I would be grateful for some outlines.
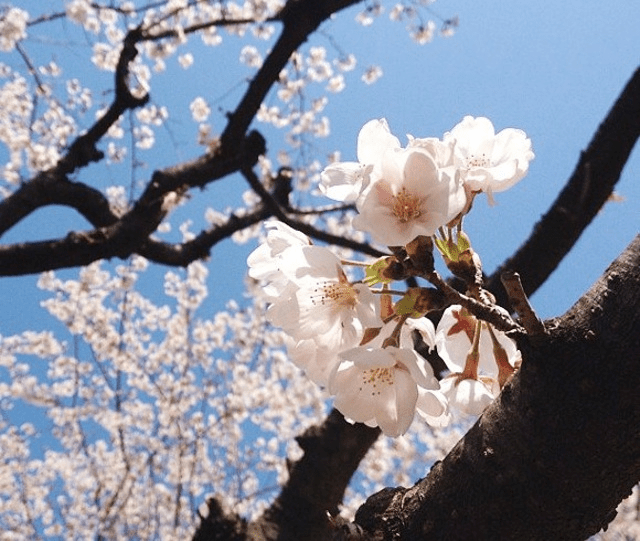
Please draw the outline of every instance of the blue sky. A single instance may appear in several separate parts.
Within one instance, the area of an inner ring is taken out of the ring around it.
[[[333,43],[357,56],[359,65],[344,93],[332,96],[325,112],[331,119],[331,135],[314,146],[321,162],[331,150],[341,150],[343,159],[355,159],[355,140],[360,127],[371,118],[387,117],[393,132],[403,140],[406,132],[416,136],[440,136],[467,115],[488,116],[497,128],[522,127],[532,139],[536,156],[528,176],[509,192],[498,194],[496,207],[477,203],[465,225],[488,273],[517,248],[560,190],[603,117],[638,64],[640,3],[624,1],[607,2],[573,1],[554,4],[549,8],[523,0],[506,3],[497,1],[439,0],[432,8],[443,17],[460,16],[460,27],[453,38],[438,38],[424,47],[414,44],[400,23],[389,22],[385,14],[370,27],[358,27],[353,20],[360,7],[339,13],[311,38],[309,45],[323,45],[330,51]],[[169,130],[158,132],[158,148],[142,156],[151,166],[136,173],[138,181],[145,181],[153,167],[162,167],[196,155],[194,125],[188,117],[188,104],[198,93],[223,108],[232,108],[243,93],[243,81],[252,71],[234,61],[243,42],[231,37],[221,49],[196,48],[196,64],[185,73],[173,58],[166,73],[152,80],[152,101],[170,108]],[[559,316],[578,299],[638,231],[640,155],[637,148],[625,169],[617,191],[625,200],[607,204],[567,259],[532,300],[543,317]],[[52,319],[37,305],[43,294],[34,287],[37,277],[1,278],[0,335],[25,329],[51,327]],[[66,76],[79,76],[88,84],[102,80],[106,84],[94,87],[96,93],[109,88],[111,75],[91,75],[89,56],[76,29],[66,24],[52,42],[26,41],[25,49],[39,60],[51,54],[52,45],[66,44],[54,53]],[[228,242],[213,249],[211,271],[211,310],[221,306],[229,295],[241,297],[245,256],[253,246],[237,247]],[[3,242],[47,237],[86,224],[63,209],[43,209],[3,237]],[[207,204],[221,210],[245,188],[238,178],[224,180],[202,194],[194,193],[194,204],[180,211],[181,216],[192,216],[198,222]],[[118,174],[95,167],[81,173],[78,178],[102,189],[120,178]],[[359,81],[358,72],[371,63],[381,66],[385,75],[370,87]],[[159,267],[148,285],[150,293],[161,291],[157,279],[165,269]],[[37,6],[51,3],[27,2],[24,7],[37,13]],[[225,261],[224,272],[214,272],[214,263]],[[1,56],[0,60],[18,65],[16,57]],[[224,119],[220,116],[213,118],[214,127],[221,128]]]

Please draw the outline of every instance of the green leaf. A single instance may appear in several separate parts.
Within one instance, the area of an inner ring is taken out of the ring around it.
[[[420,294],[419,291],[419,287],[414,289],[410,290],[395,304],[394,309],[395,313],[400,316],[407,315],[410,317],[417,318],[421,317],[424,314],[416,310],[416,303]]]
[[[366,267],[365,272],[365,277],[363,281],[366,285],[371,286],[379,283],[386,284],[390,283],[392,280],[384,276],[384,271],[387,267],[387,257],[378,260],[374,263]]]
[[[445,240],[443,239],[436,238],[435,242],[444,259],[453,262],[458,262],[462,255],[470,251],[471,247],[470,241],[467,235],[463,232],[459,232],[455,242],[450,238]]]

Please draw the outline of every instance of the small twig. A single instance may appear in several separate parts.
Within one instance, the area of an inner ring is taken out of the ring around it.
[[[522,324],[529,336],[543,336],[546,332],[545,327],[543,323],[536,314],[528,299],[524,290],[518,273],[511,271],[506,271],[501,274],[501,280],[503,284],[510,302],[513,308],[520,318]]]
[[[277,218],[284,223],[312,238],[331,244],[351,249],[355,251],[375,257],[379,257],[388,255],[376,249],[368,244],[355,241],[351,239],[332,234],[318,229],[307,223],[290,218],[274,198],[272,194],[266,189],[251,167],[245,166],[241,168],[241,172],[249,184],[260,197],[268,210]]]
[[[40,92],[45,95],[46,91],[42,80],[40,77],[36,68],[33,64],[30,58],[24,49],[18,41],[15,46],[16,50],[19,54],[23,60],[27,67],[28,71],[33,77]]]
[[[492,305],[484,304],[459,292],[442,279],[438,273],[434,270],[426,279],[442,291],[452,304],[459,304],[468,309],[476,317],[490,323],[497,329],[504,332],[515,331],[522,332],[522,327],[515,322],[496,305]]]
[[[292,207],[289,211],[292,214],[300,216],[313,215],[319,215],[336,212],[344,212],[356,209],[355,204],[342,204],[338,205],[330,205],[322,207],[316,208],[311,208],[305,209]]]

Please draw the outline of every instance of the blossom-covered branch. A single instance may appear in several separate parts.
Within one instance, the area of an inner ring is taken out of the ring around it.
[[[310,239],[281,221],[272,222],[265,242],[248,257],[249,275],[262,283],[269,302],[267,318],[286,332],[289,355],[309,378],[335,396],[333,405],[351,421],[379,428],[387,435],[396,437],[407,432],[417,411],[428,423],[438,427],[449,423],[448,401],[462,411],[478,414],[498,395],[520,365],[521,357],[514,341],[503,332],[522,330],[483,288],[481,261],[462,230],[462,219],[471,210],[474,197],[483,192],[492,200],[494,193],[508,188],[523,178],[532,159],[531,142],[521,130],[506,129],[496,134],[489,119],[468,116],[442,138],[411,138],[403,149],[384,119],[369,121],[360,131],[357,144],[358,162],[337,162],[325,168],[320,188],[330,198],[355,203],[358,213],[353,220],[353,227],[368,232],[377,241],[388,245],[393,254],[368,263],[342,261],[327,248],[313,245]],[[429,346],[434,346],[452,373],[439,384],[431,365],[415,351],[409,333],[417,330]],[[433,249],[435,244],[449,269],[467,285],[467,295],[461,295],[440,278],[434,268]],[[438,288],[410,287],[405,292],[392,289],[389,284],[412,277],[426,279]],[[456,303],[447,309],[436,330],[426,314]],[[363,279],[353,279],[347,265],[365,268]],[[248,170],[245,175],[258,193],[265,190]],[[277,217],[287,218],[277,201],[269,201]]]
[[[124,40],[115,71],[115,99],[104,115],[84,134],[78,137],[52,169],[43,174],[46,178],[32,180],[0,203],[0,223],[5,231],[37,208],[52,204],[63,204],[77,209],[97,228],[92,231],[71,233],[62,239],[4,246],[0,252],[0,275],[26,274],[51,269],[87,264],[101,258],[126,257],[134,253],[159,254],[158,246],[149,237],[172,208],[171,199],[178,200],[191,188],[205,186],[209,183],[244,168],[251,168],[265,151],[264,139],[256,132],[246,132],[264,98],[292,54],[322,22],[332,14],[355,1],[331,1],[322,2],[297,2],[284,8],[277,18],[283,22],[281,37],[254,78],[235,111],[231,114],[216,149],[195,160],[154,173],[143,193],[127,212],[119,216],[108,210],[107,198],[82,183],[69,183],[67,175],[91,162],[103,159],[104,155],[95,145],[127,109],[140,107],[149,100],[148,92],[137,98],[128,87],[129,66],[137,54],[137,46],[148,38],[143,24],[129,31]],[[161,262],[178,261],[183,265],[191,261],[186,254],[201,258],[213,246],[213,242],[196,250],[180,250],[181,258],[171,258],[166,247]],[[144,250],[150,240],[156,250]],[[211,234],[204,234],[199,238],[212,240]],[[240,227],[242,221],[235,221],[235,226]]]

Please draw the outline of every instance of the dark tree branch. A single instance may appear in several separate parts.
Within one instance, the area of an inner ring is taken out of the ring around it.
[[[136,45],[141,39],[142,28],[138,27],[129,31],[125,37],[116,68],[115,77],[115,98],[106,113],[84,134],[78,137],[69,148],[66,154],[58,163],[54,169],[56,175],[67,175],[80,168],[84,167],[90,163],[99,161],[104,158],[104,153],[96,148],[96,144],[117,121],[125,111],[145,105],[149,99],[148,93],[142,97],[133,96],[129,88],[129,65],[136,57],[138,53]]]
[[[316,228],[309,224],[289,217],[282,203],[277,200],[263,185],[253,170],[249,168],[245,168],[242,172],[245,177],[252,188],[261,198],[265,206],[269,209],[270,213],[284,223],[314,239],[322,241],[332,245],[345,247],[361,253],[376,257],[388,255],[378,250],[367,243],[361,243],[348,238],[326,232]],[[286,204],[286,210],[292,211]]]
[[[360,1],[361,0],[289,0],[284,7],[278,17],[283,23],[282,31],[270,54],[266,58],[261,68],[251,82],[247,91],[235,111],[229,115],[229,121],[221,136],[222,147],[232,146],[247,130],[264,99],[292,55],[325,20],[335,13]]]
[[[638,421],[640,417],[637,401],[640,324],[636,308],[639,294],[640,242],[638,238],[607,275],[584,299],[588,305],[573,309],[534,347],[524,343],[525,364],[505,391],[443,463],[435,466],[432,474],[412,489],[389,489],[371,497],[358,513],[357,522],[367,530],[361,539],[581,539],[596,532],[613,518],[616,504],[627,495],[640,477]],[[637,137],[637,128],[628,127],[639,117],[625,121],[618,111],[637,109],[637,72],[601,127],[585,155],[608,153],[608,158],[598,164],[608,185],[594,194],[590,179],[574,175],[548,215],[565,214],[558,207],[574,209],[574,213],[591,209],[583,228],[606,200]],[[617,303],[605,286],[611,278],[618,284],[616,295],[624,299],[627,309],[620,322],[609,324]],[[621,153],[610,146],[610,140],[620,129],[627,144]],[[624,334],[635,337],[622,358],[619,349],[625,347],[619,339],[620,324],[625,326]],[[489,281],[491,289],[505,302],[501,286],[498,290],[495,280],[508,265],[503,265]],[[532,275],[547,277],[549,263],[532,267]],[[596,349],[593,314],[598,314],[598,323],[607,333],[600,332]],[[634,299],[625,298],[625,287],[634,290]],[[620,358],[626,359],[621,372],[614,363]],[[569,189],[573,184],[587,184],[587,189]],[[315,507],[310,516],[319,517],[321,507]],[[600,493],[600,482],[606,482],[607,488]],[[535,253],[528,244],[521,251]],[[585,318],[578,327],[572,319]],[[610,426],[611,418],[623,426]],[[611,314],[602,310],[605,300]],[[633,382],[626,377],[631,371]],[[591,421],[597,422],[592,432]],[[572,410],[564,416],[567,407]]]
[[[225,513],[220,504],[215,498],[209,498],[206,503],[207,507],[207,513],[205,517],[199,514],[200,522],[198,528],[194,534],[192,541],[247,541],[246,532],[246,522],[237,515]]]
[[[640,134],[640,69],[637,69],[595,134],[588,147],[582,154],[574,171],[563,190],[547,212],[535,226],[530,236],[516,253],[496,269],[486,282],[486,286],[496,297],[499,305],[508,306],[508,300],[499,280],[503,272],[512,271],[520,273],[525,293],[530,296],[541,286],[573,246],[581,234],[609,198],[625,164]]]
[[[228,238],[235,233],[269,218],[271,214],[263,206],[241,216],[231,215],[226,223],[217,225],[199,234],[192,240],[179,244],[172,244],[152,240],[146,241],[138,252],[151,261],[172,266],[186,266],[195,260],[209,257],[211,248],[220,241]]]
[[[23,217],[39,207],[49,204],[65,204],[79,210],[96,228],[90,231],[69,233],[64,239],[15,244],[0,247],[0,275],[19,275],[88,264],[98,259],[117,257],[125,258],[134,253],[145,255],[162,254],[164,264],[180,253],[179,264],[184,265],[208,254],[208,248],[223,238],[221,234],[231,234],[239,229],[241,224],[252,225],[267,215],[262,214],[253,221],[237,221],[230,227],[221,227],[219,233],[207,232],[195,242],[172,250],[165,245],[163,250],[149,238],[170,210],[171,193],[180,198],[189,188],[199,187],[235,172],[246,165],[252,166],[265,151],[265,140],[258,132],[251,132],[232,154],[225,155],[217,153],[154,173],[148,186],[130,211],[117,218],[109,208],[108,203],[102,194],[80,183],[73,183],[50,174],[39,175],[36,182],[28,183],[0,205],[0,225],[10,226],[17,221],[12,218],[14,213]],[[185,259],[185,253],[194,257],[190,260]]]
[[[514,272],[507,272],[502,275],[501,280],[503,284],[511,305],[519,317],[521,323],[530,338],[544,335],[546,331],[544,325],[535,312],[528,299],[523,289],[519,274]]]
[[[356,522],[367,532],[362,539],[523,540],[582,540],[596,533],[614,518],[616,506],[640,480],[640,403],[637,398],[640,385],[640,242],[639,235],[601,278],[564,316],[549,325],[549,334],[534,345],[522,339],[523,363],[521,369],[476,424],[441,463],[436,464],[428,476],[409,489],[388,489],[369,498],[356,515]]]
[[[137,98],[133,96],[128,86],[129,66],[138,54],[136,44],[140,37],[140,28],[129,31],[124,41],[115,72],[115,97],[107,111],[87,132],[80,136],[71,144],[66,153],[53,168],[39,174],[30,181],[25,183],[15,192],[0,202],[0,236],[10,228],[35,210],[44,206],[55,204],[66,205],[76,209],[95,226],[104,226],[113,224],[116,218],[109,208],[108,201],[100,192],[81,183],[69,182],[68,175],[92,162],[100,161],[105,155],[95,147],[97,143],[126,110],[144,105],[148,100],[148,96]]]
[[[305,453],[302,459],[291,466],[289,479],[276,500],[257,523],[250,525],[250,531],[260,532],[277,530],[277,541],[314,541],[328,538],[330,531],[330,525],[327,514],[336,515],[348,483],[368,450],[378,437],[381,431],[377,428],[371,428],[361,424],[352,425],[346,422],[341,414],[334,409],[322,426],[309,429],[296,440]]]
[[[506,314],[506,315],[494,305],[490,305],[482,303],[469,296],[462,294],[452,287],[434,271],[427,279],[446,295],[449,304],[459,304],[463,306],[477,317],[492,324],[493,327],[504,332],[511,332],[514,337],[522,333],[523,329]]]
[[[256,541],[318,541],[331,538],[331,524],[327,514],[338,515],[338,507],[342,500],[345,489],[363,457],[380,434],[380,430],[360,424],[350,425],[337,410],[333,410],[322,425],[310,428],[296,440],[304,452],[304,456],[289,467],[289,478],[278,497],[259,519],[249,524],[244,537],[216,537],[211,531],[209,518],[202,520],[194,536],[194,541],[204,541],[221,540],[234,541],[241,539]],[[241,528],[241,523],[238,519],[234,532]],[[220,513],[215,513],[216,520],[220,521]]]
[[[100,258],[127,257],[133,253],[156,254],[166,262],[172,259],[182,265],[189,263],[188,256],[201,257],[221,238],[216,233],[205,232],[191,245],[169,247],[151,241],[149,237],[169,211],[167,206],[168,196],[173,192],[180,196],[193,187],[204,187],[209,183],[244,168],[251,168],[265,151],[265,140],[256,132],[246,133],[260,105],[292,54],[324,20],[334,13],[360,0],[291,0],[277,17],[284,24],[280,37],[253,80],[236,110],[232,113],[215,151],[190,162],[155,172],[145,190],[132,209],[120,218],[115,217],[103,196],[85,185],[68,181],[67,175],[105,156],[95,145],[126,110],[145,104],[149,97],[135,98],[128,88],[129,63],[137,56],[136,44],[146,38],[141,26],[127,33],[116,70],[115,83],[115,99],[105,115],[71,145],[67,153],[53,169],[39,175],[36,182],[28,183],[0,204],[0,233],[5,231],[39,207],[58,203],[74,207],[97,228],[87,232],[71,232],[63,239],[17,244],[0,248],[0,275],[16,275],[87,264]],[[316,235],[329,242],[345,243],[356,249],[364,248],[367,253],[378,252],[368,247],[313,230]],[[63,186],[64,197],[57,193],[57,186]]]
[[[93,225],[99,227],[110,225],[116,222],[118,218],[112,211],[106,198],[101,192],[82,183],[69,181],[64,177],[55,176],[49,172],[44,172],[39,174],[6,199],[0,201],[0,236],[27,216],[39,208],[50,205],[63,205],[75,209]]]

